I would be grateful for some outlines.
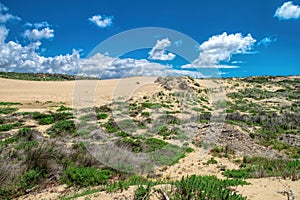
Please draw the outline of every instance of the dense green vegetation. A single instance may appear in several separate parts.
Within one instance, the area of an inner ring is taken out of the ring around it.
[[[40,81],[59,81],[76,80],[80,80],[95,79],[97,78],[85,77],[77,76],[62,74],[54,74],[36,73],[28,73],[4,72],[0,72],[0,78],[17,79],[21,80]]]
[[[280,176],[284,178],[289,178],[293,180],[299,180],[300,178],[300,160],[295,160],[273,159],[269,159],[261,157],[255,157],[251,158],[245,157],[241,165],[240,169],[236,170],[228,170],[224,172],[223,171],[223,175],[229,178],[257,178],[275,176]]]
[[[191,175],[193,176],[183,177],[181,180],[174,183],[175,187],[170,196],[170,199],[179,200],[200,199],[198,200],[215,199],[230,199],[241,200],[245,198],[229,190],[227,186],[232,186],[243,185],[248,184],[244,181],[238,180],[237,179],[233,180],[228,179],[226,180],[220,180],[213,176],[201,176]]]
[[[94,167],[68,167],[64,172],[63,177],[62,175],[61,181],[62,183],[66,183],[68,186],[73,185],[83,187],[94,186],[107,183],[110,177],[111,177],[112,171],[108,170],[97,169]]]

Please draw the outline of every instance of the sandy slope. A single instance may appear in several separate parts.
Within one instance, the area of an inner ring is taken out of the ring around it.
[[[136,90],[144,86],[143,92],[146,93],[153,91],[158,86],[154,83],[155,77],[134,77],[132,78],[118,79],[94,81],[93,80],[85,81],[46,81],[48,82],[33,81],[13,80],[0,78],[0,101],[19,102],[24,104],[23,108],[34,108],[39,106],[35,104],[36,101],[43,102],[51,101],[56,102],[63,102],[70,106],[72,105],[73,99],[80,92],[80,96],[95,98],[97,105],[110,102],[113,97],[124,95],[129,96]],[[92,91],[92,94],[87,93]]]

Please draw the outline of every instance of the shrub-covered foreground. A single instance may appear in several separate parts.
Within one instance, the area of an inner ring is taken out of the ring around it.
[[[221,180],[214,176],[197,176],[195,175],[184,177],[180,180],[176,181],[151,181],[136,175],[132,175],[127,180],[115,182],[106,185],[98,189],[88,190],[82,193],[78,193],[70,197],[63,198],[64,200],[71,199],[83,196],[102,191],[110,192],[114,192],[118,190],[122,191],[130,186],[134,185],[138,186],[135,192],[134,196],[134,200],[148,200],[153,192],[158,192],[164,195],[166,200],[166,198],[173,200],[205,200],[209,199],[212,200],[217,199],[240,200],[247,199],[228,188],[231,186],[245,185],[249,183],[238,179],[231,179]],[[163,185],[170,185],[169,189],[165,191],[161,189]]]

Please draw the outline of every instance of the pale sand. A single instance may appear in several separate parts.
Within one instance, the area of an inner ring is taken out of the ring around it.
[[[45,82],[37,81],[29,81],[5,79],[0,78],[0,101],[19,102],[25,104],[20,108],[32,109],[45,107],[44,103],[49,101],[58,103],[61,102],[66,103],[67,106],[73,106],[73,101],[77,101],[83,97],[89,100],[95,100],[97,105],[108,103],[112,101],[112,98],[116,98],[120,96],[131,96],[137,89],[140,95],[148,94],[154,91],[158,88],[158,85],[153,83],[156,77],[134,77],[132,78],[105,80],[93,81],[94,80],[84,81],[49,81]],[[138,89],[143,87],[143,90]]]

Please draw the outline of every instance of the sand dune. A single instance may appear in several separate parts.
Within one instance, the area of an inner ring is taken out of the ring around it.
[[[97,105],[109,102],[113,97],[122,96],[130,96],[137,90],[142,87],[145,87],[139,93],[148,93],[154,90],[158,86],[154,83],[155,77],[133,77],[133,78],[102,80],[96,81],[92,80],[84,81],[49,81],[45,82],[35,81],[13,80],[0,78],[0,87],[1,101],[16,102],[24,103],[24,107],[32,108],[38,106],[34,104],[36,101],[43,102],[51,101],[54,102],[64,102],[66,105],[71,106],[74,98],[80,98],[75,94],[79,94],[83,97],[87,97],[88,91],[93,93],[89,95],[95,100]]]

